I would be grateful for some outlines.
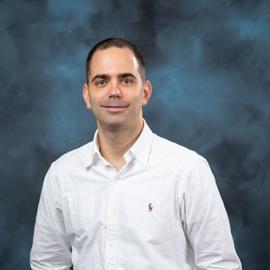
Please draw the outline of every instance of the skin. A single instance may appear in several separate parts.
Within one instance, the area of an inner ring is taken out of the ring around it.
[[[127,151],[134,143],[142,131],[143,125],[143,120],[142,107],[147,104],[151,96],[152,88],[150,81],[143,80],[139,72],[139,63],[131,50],[127,48],[122,48],[113,47],[103,50],[97,50],[94,54],[90,63],[89,82],[83,85],[83,97],[86,107],[92,111],[96,119],[98,130],[98,136],[101,153],[105,159],[111,163],[113,167],[117,170],[121,169],[125,163],[124,155]]]

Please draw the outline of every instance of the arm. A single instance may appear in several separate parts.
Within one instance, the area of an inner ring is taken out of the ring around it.
[[[225,208],[216,185],[214,177],[206,160],[200,157],[195,163],[189,176],[186,192],[186,228],[188,237],[193,249],[195,262],[198,270],[212,270],[216,269],[223,270],[241,270],[241,263],[235,251],[228,218]]]
[[[31,269],[36,270],[66,270],[70,268],[71,264],[71,258],[70,245],[65,230],[64,222],[61,209],[59,193],[57,187],[56,177],[53,164],[48,171],[45,177],[39,202],[35,225],[33,241],[30,258]]]

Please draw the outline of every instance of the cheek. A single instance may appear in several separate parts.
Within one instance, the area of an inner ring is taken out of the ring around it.
[[[139,105],[142,106],[144,103],[144,97],[142,91],[139,95],[138,93],[137,100]]]
[[[135,95],[133,94],[126,99],[129,100],[132,104],[133,102],[133,106],[140,106],[143,100],[142,95],[138,93],[138,94]]]
[[[129,98],[137,103],[141,103],[143,100],[143,91],[137,89],[137,91],[132,92],[131,90],[130,94],[131,92],[131,96]]]
[[[90,103],[93,105],[100,103],[100,100],[102,100],[102,97],[101,93],[91,93],[89,97]]]

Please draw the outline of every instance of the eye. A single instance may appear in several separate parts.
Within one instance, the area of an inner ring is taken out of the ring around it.
[[[107,81],[104,79],[98,79],[93,83],[97,86],[102,87],[106,85]]]
[[[125,85],[129,85],[134,83],[136,81],[132,78],[130,77],[126,77],[122,79],[122,83]]]

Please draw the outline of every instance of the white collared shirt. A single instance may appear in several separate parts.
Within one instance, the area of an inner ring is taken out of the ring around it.
[[[37,213],[31,256],[31,269],[36,270],[66,270],[73,264],[74,270],[182,270],[200,269],[241,270],[241,264],[235,251],[227,215],[212,173],[205,159],[193,151],[153,134],[144,121],[144,127],[137,141],[124,155],[126,163],[118,172],[101,156],[97,146],[97,131],[93,141],[64,155],[52,163],[45,177]]]

